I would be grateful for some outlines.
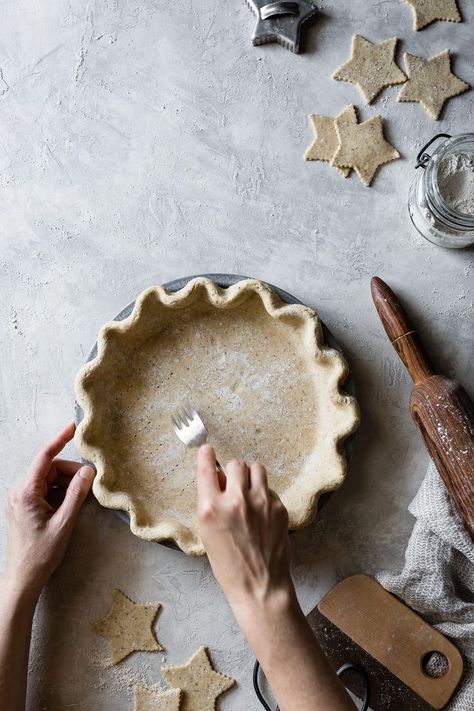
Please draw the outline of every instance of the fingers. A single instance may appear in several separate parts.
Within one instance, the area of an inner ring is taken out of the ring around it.
[[[242,496],[248,494],[251,489],[268,496],[268,487],[266,469],[258,462],[253,463],[250,469],[244,460],[232,460],[225,467],[226,486],[225,490],[226,494]],[[223,491],[216,465],[216,457],[214,449],[209,445],[204,445],[199,449],[197,469],[197,478],[198,498],[199,502],[212,499],[216,494]]]
[[[32,483],[38,483],[46,478],[50,470],[53,459],[59,454],[67,443],[71,440],[74,435],[75,429],[75,422],[70,422],[67,426],[60,431],[58,435],[43,448],[34,460],[30,470],[28,479]]]
[[[259,462],[253,462],[250,466],[250,486],[252,490],[259,491],[268,491],[268,483],[266,470],[264,466]]]
[[[197,485],[198,501],[200,502],[208,498],[214,497],[220,490],[219,479],[216,464],[216,455],[212,445],[202,445],[198,451],[197,468]]]
[[[94,468],[87,466],[82,466],[77,472],[71,480],[66,490],[63,501],[56,513],[54,517],[55,521],[60,525],[69,525],[74,526],[81,508],[91,489],[95,474]]]
[[[59,480],[70,480],[83,465],[80,462],[55,458],[52,462],[52,465],[46,478],[47,483],[51,484],[59,482]]]
[[[55,479],[49,484],[48,489],[56,487],[61,488],[67,488],[69,485],[74,475],[57,475]]]
[[[236,493],[247,492],[249,489],[249,469],[244,460],[232,460],[227,464],[225,469],[227,478],[227,486],[226,490],[230,493]]]
[[[287,510],[285,506],[280,498],[277,493],[270,489],[269,488],[269,493],[273,501],[273,508],[278,514],[281,518],[288,525],[289,516]]]
[[[60,453],[65,446],[72,438],[75,432],[75,422],[70,422],[61,430],[55,438],[48,443],[41,454],[43,455],[51,461],[56,456]]]

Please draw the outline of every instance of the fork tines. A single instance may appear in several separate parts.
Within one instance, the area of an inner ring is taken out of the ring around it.
[[[192,406],[186,403],[179,408],[178,407],[172,418],[173,424],[179,429],[189,426],[194,418],[196,417],[197,413]]]

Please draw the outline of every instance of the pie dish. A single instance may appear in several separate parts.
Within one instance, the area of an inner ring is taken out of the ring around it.
[[[325,345],[318,315],[305,305],[285,304],[266,283],[246,278],[224,289],[206,277],[197,277],[175,293],[158,286],[147,289],[137,299],[132,312],[125,320],[108,323],[99,332],[96,357],[85,365],[76,378],[76,398],[85,415],[76,431],[75,442],[82,456],[98,469],[92,491],[103,506],[129,512],[131,532],[145,540],[173,540],[186,554],[199,555],[204,553],[198,530],[195,483],[195,451],[186,449],[172,431],[170,415],[186,399],[198,408],[222,463],[236,457],[261,461],[267,468],[270,483],[288,509],[290,528],[298,528],[313,521],[319,496],[338,487],[345,477],[346,463],[342,443],[359,425],[359,411],[355,399],[340,389],[349,369],[341,353]]]

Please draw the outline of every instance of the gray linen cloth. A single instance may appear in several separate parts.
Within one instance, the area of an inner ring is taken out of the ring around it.
[[[405,566],[399,574],[384,572],[376,576],[379,582],[388,590],[400,598],[455,644],[463,656],[465,668],[461,683],[447,708],[451,711],[474,711],[474,545],[455,510],[436,468],[431,464],[421,486],[409,508],[416,520],[405,555]]]

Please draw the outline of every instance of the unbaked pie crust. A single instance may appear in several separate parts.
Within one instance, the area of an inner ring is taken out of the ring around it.
[[[76,398],[85,415],[76,432],[75,442],[82,456],[95,465],[97,472],[92,491],[103,506],[129,512],[131,532],[145,540],[174,540],[186,554],[199,555],[204,553],[198,530],[195,478],[196,451],[185,448],[171,429],[171,414],[186,399],[200,411],[221,462],[237,457],[261,461],[267,468],[271,488],[277,492],[288,509],[291,529],[304,526],[313,520],[320,494],[336,489],[345,478],[346,464],[342,442],[360,423],[357,402],[340,389],[348,368],[340,353],[324,344],[320,320],[314,311],[303,305],[284,304],[269,286],[257,280],[243,280],[225,289],[206,278],[198,277],[176,293],[160,287],[149,288],[139,296],[128,319],[108,323],[99,331],[97,357],[85,365],[76,378]]]

